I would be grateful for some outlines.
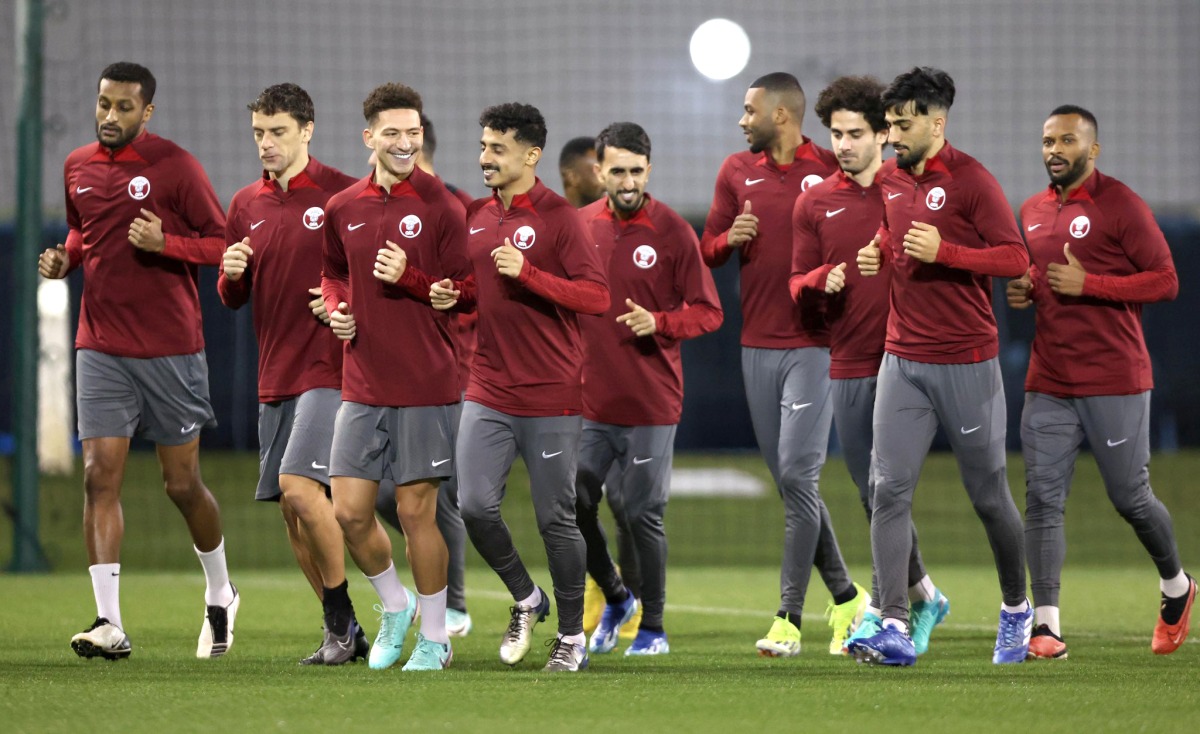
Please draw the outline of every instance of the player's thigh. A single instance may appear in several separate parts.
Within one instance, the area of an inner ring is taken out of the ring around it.
[[[422,481],[436,487],[442,480],[452,476],[454,467],[455,404],[450,405],[403,407],[390,410],[388,414],[388,429],[390,440],[389,463],[391,467],[391,476],[399,487]]]
[[[198,437],[202,428],[216,425],[215,416],[209,397],[208,370],[205,353],[201,351],[193,354],[172,356],[141,360],[127,359],[142,397],[142,415],[139,433],[160,446],[186,445]]]
[[[306,478],[320,485],[330,486],[330,464],[337,411],[341,404],[341,392],[334,389],[320,388],[307,391],[296,398],[292,425],[281,460],[279,473]]]
[[[883,488],[887,487],[889,492],[896,488],[913,488],[936,431],[937,419],[933,404],[923,385],[918,383],[909,370],[914,364],[886,353],[878,378],[872,422],[875,456],[876,500],[883,500]]]
[[[523,417],[517,419],[516,428],[518,447],[529,472],[531,493],[539,526],[545,527],[548,523],[568,519],[574,523],[576,497],[575,482],[580,434],[582,430],[582,418],[578,416],[554,416],[550,417]]]
[[[339,407],[336,415],[329,464],[329,472],[331,479],[341,476],[369,480],[377,483],[384,478],[388,470],[386,453],[389,449],[389,438],[385,423],[387,408],[347,401],[343,401]]]
[[[780,422],[779,457],[781,475],[799,474],[813,479],[825,459],[833,417],[833,411],[829,373],[829,350],[819,346],[799,349],[788,350],[783,367],[783,388],[779,407]]]
[[[282,491],[279,482],[280,467],[293,426],[296,400],[295,398],[259,404],[258,436],[259,440],[259,477],[254,498],[259,501],[281,501]]]
[[[994,358],[980,363],[941,365],[923,365],[925,384],[964,476],[989,474],[1003,470],[1006,461],[1005,444],[1007,425],[1006,405],[998,360]]]
[[[1150,395],[1149,391],[1137,394],[1116,396],[1099,396],[1076,399],[1085,432],[1107,490],[1111,496],[1126,494],[1148,484],[1150,452],[1149,431]]]
[[[1021,432],[1022,452],[1026,470],[1027,506],[1032,507],[1049,504],[1063,508],[1069,491],[1075,463],[1084,435],[1083,427],[1074,400],[1035,392],[1027,392],[1021,416]]]
[[[465,518],[485,514],[498,513],[508,475],[517,453],[517,440],[513,425],[517,418],[468,400],[463,406],[456,443],[455,457],[460,509]]]
[[[633,524],[646,512],[660,512],[667,502],[669,494],[674,444],[677,428],[674,424],[651,426],[635,426],[627,429],[627,456],[623,463],[621,504],[625,518]]]
[[[86,349],[76,351],[76,409],[79,440],[106,438],[131,438],[136,432],[141,417],[141,398],[132,376],[124,365],[121,358]]]
[[[579,445],[577,476],[577,501],[581,506],[592,508],[598,505],[604,491],[607,477],[611,475],[611,470],[617,459],[617,448],[615,440],[621,429],[620,427],[584,419]],[[610,486],[606,488],[611,492],[615,489]]]

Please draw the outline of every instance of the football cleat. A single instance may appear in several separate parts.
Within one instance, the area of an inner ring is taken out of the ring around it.
[[[848,650],[859,663],[893,666],[913,666],[916,661],[916,654],[912,640],[909,635],[897,628],[884,626],[878,633],[870,637],[860,638],[849,643]]]
[[[1050,631],[1048,625],[1043,624],[1037,626],[1032,632],[1028,649],[1027,659],[1066,659],[1068,655],[1068,650],[1063,638]]]
[[[801,632],[794,624],[782,617],[775,617],[767,635],[755,644],[760,656],[767,657],[789,657],[798,655],[801,650]]]
[[[625,652],[625,656],[644,655],[664,655],[669,653],[670,649],[665,632],[659,632],[640,629],[632,644]]]
[[[1163,597],[1159,618],[1155,627],[1152,640],[1152,651],[1156,654],[1164,655],[1172,653],[1181,646],[1188,636],[1190,624],[1190,614],[1197,592],[1197,581],[1189,575],[1189,588],[1183,610],[1175,624],[1167,624],[1162,617],[1162,610],[1169,602],[1167,598]]]
[[[310,656],[301,660],[300,665],[324,665],[333,666],[351,662],[368,654],[369,646],[361,629],[355,620],[351,620],[344,635],[335,635],[326,627],[324,631],[324,637],[322,645]],[[367,645],[365,650],[359,645]]]
[[[621,627],[629,621],[635,614],[639,606],[636,598],[627,589],[627,596],[626,600],[617,604],[606,604],[602,617],[589,642],[589,652],[603,654],[610,652],[615,648]]]
[[[466,637],[471,631],[473,624],[469,612],[448,608],[446,614],[446,631],[449,637]]]
[[[640,627],[644,611],[642,601],[638,599],[637,609],[632,617],[621,627],[618,635],[619,639],[627,639],[631,640],[635,638],[640,630]]]
[[[403,667],[402,671],[431,671],[442,670],[449,667],[453,656],[452,648],[449,643],[444,644],[431,641],[418,632],[415,646],[409,660]]]
[[[109,622],[107,618],[97,617],[90,627],[72,637],[70,645],[78,656],[89,659],[98,656],[110,660],[127,659],[131,653],[131,642],[121,628]]]
[[[915,650],[917,655],[921,655],[928,651],[930,639],[933,629],[943,621],[950,611],[950,603],[947,597],[939,590],[935,588],[934,593],[934,599],[927,601],[917,601],[912,604],[909,621]]]
[[[1034,607],[1026,601],[1028,609],[1022,613],[1010,613],[1001,609],[997,635],[994,651],[993,664],[1000,664],[1019,663],[1025,660],[1029,651],[1034,613]]]
[[[532,629],[539,623],[545,620],[550,610],[549,598],[544,591],[539,588],[542,599],[536,607],[527,607],[516,603],[510,609],[511,619],[502,639],[499,651],[501,661],[510,666],[515,665],[523,659],[531,647]]]
[[[877,635],[881,630],[881,618],[873,613],[865,613],[862,620],[855,630],[846,640],[843,644],[842,652],[845,656],[850,654],[849,648],[852,642]]]
[[[232,646],[234,639],[234,624],[240,604],[240,595],[237,588],[231,585],[233,592],[233,599],[227,606],[209,605],[206,608],[196,654],[197,658],[206,659],[219,657],[225,654]]]
[[[547,645],[551,647],[548,661],[544,668],[545,672],[577,672],[587,668],[589,660],[587,647],[583,644],[576,644],[566,641],[562,636],[557,636],[551,640],[547,641]]]
[[[857,596],[842,604],[836,605],[831,602],[826,612],[833,632],[829,647],[829,654],[834,655],[841,655],[844,643],[849,635],[853,633],[861,622],[866,609],[870,605],[871,599],[870,595],[860,584],[854,583]]]
[[[417,613],[417,601],[411,590],[404,588],[408,603],[406,608],[398,612],[386,612],[381,605],[375,605],[374,610],[380,614],[380,627],[369,654],[368,661],[370,669],[379,670],[389,668],[399,660],[402,655],[405,637]]]

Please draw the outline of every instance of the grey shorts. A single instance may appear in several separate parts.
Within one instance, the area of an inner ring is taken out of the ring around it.
[[[208,372],[204,350],[191,354],[142,359],[115,356],[81,348],[76,354],[76,400],[79,439],[140,436],[162,446],[186,445],[198,436],[202,428],[217,425],[209,397]]]
[[[457,405],[406,407],[379,407],[343,401],[337,413],[330,464],[329,476],[345,476],[376,481],[391,479],[399,486],[423,479],[439,481],[453,476]]]
[[[259,405],[260,476],[254,499],[261,501],[279,501],[281,494],[278,475],[285,474],[307,477],[327,487],[330,483],[329,467],[335,420],[341,401],[341,392],[335,389],[317,388],[287,400]]]

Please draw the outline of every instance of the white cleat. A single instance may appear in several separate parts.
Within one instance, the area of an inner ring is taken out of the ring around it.
[[[88,629],[73,636],[71,643],[72,649],[81,657],[89,659],[98,656],[110,660],[127,659],[131,653],[131,644],[128,638],[121,628],[109,622],[106,618],[98,617]]]
[[[215,658],[224,655],[232,646],[234,639],[234,624],[240,604],[240,595],[235,587],[231,585],[234,595],[233,600],[226,606],[208,605],[206,609],[199,638],[196,656],[202,659]]]

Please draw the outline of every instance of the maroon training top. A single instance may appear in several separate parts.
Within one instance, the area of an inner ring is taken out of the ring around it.
[[[471,272],[466,253],[464,213],[460,204],[437,178],[415,168],[409,176],[386,191],[374,181],[374,172],[329,199],[326,211],[322,289],[327,309],[332,313],[341,301],[347,303],[356,323],[356,338],[344,343],[343,400],[381,407],[407,407],[455,404],[460,399],[451,315],[431,308],[429,294],[431,284],[446,277],[462,282]],[[377,253],[389,239],[403,248],[408,266],[396,284],[387,284],[373,276]],[[458,307],[473,308],[473,294],[467,290]]]
[[[1025,389],[1061,397],[1136,394],[1153,388],[1151,364],[1144,340],[1141,321],[1142,304],[1173,299],[1178,294],[1178,281],[1170,249],[1150,210],[1143,200],[1122,182],[1096,171],[1062,203],[1054,186],[1028,199],[1020,211],[1032,258],[1033,298],[1036,304],[1036,326]],[[1049,263],[1065,264],[1064,243],[1087,272],[1082,297],[1053,294],[1045,275]]]
[[[229,281],[222,272],[218,280],[218,292],[224,305],[237,309],[253,299],[253,320],[258,343],[258,393],[260,402],[282,401],[316,388],[341,389],[342,345],[329,328],[314,317],[307,304],[313,299],[307,289],[321,286],[326,201],[358,180],[311,158],[305,169],[291,179],[286,192],[265,171],[261,179],[241,189],[233,197],[227,216],[227,240],[232,244],[248,236],[253,254],[240,280]]]
[[[717,177],[712,205],[707,217],[701,243],[704,260],[712,268],[722,266],[737,249],[740,268],[740,297],[743,321],[741,341],[742,346],[779,349],[830,345],[823,314],[823,300],[816,294],[798,306],[789,296],[788,285],[792,247],[791,219],[796,198],[805,190],[839,169],[835,155],[805,139],[796,151],[794,161],[785,167],[778,166],[768,153],[740,152],[725,158]],[[727,243],[728,232],[735,218],[743,212],[746,200],[751,202],[751,213],[758,218],[758,235],[740,248],[731,248]]]
[[[197,353],[204,345],[197,285],[199,265],[219,265],[225,246],[225,219],[219,201],[200,163],[190,154],[172,142],[145,131],[127,145],[114,151],[97,142],[75,149],[64,162],[64,173],[68,234],[66,245],[70,270],[83,264],[85,283],[75,347],[123,357],[146,358]],[[160,254],[139,250],[128,241],[129,226],[144,208],[161,218],[167,246]]]
[[[646,194],[642,208],[627,222],[613,216],[606,196],[581,209],[606,268],[611,298],[608,310],[600,316],[580,318],[584,341],[583,414],[588,420],[617,425],[670,425],[680,422],[684,386],[679,341],[716,330],[724,316],[710,271],[702,262],[697,237],[691,226],[673,210]],[[638,338],[626,324],[616,322],[617,316],[628,313],[627,298],[654,314],[657,334]]]
[[[609,307],[609,292],[599,253],[578,212],[566,200],[537,181],[529,192],[514,196],[507,211],[498,195],[474,201],[468,212],[468,246],[478,290],[477,346],[466,398],[507,414],[530,417],[580,414],[582,408],[581,389],[582,349],[576,313],[599,315]],[[525,264],[517,279],[498,274],[491,254],[507,237],[524,254]]]

